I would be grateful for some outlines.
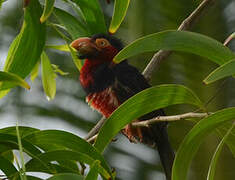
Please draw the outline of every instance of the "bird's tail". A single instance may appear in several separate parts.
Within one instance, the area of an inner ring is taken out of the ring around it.
[[[167,122],[160,122],[150,126],[147,128],[142,128],[143,138],[143,143],[146,144],[150,145],[156,149],[158,150],[160,158],[166,177],[167,180],[171,180],[172,167],[173,165],[174,157],[175,155],[173,150],[169,141],[167,130]],[[162,111],[164,110],[158,110],[143,116],[141,120],[146,119],[150,119],[151,117],[155,117],[160,115],[164,115],[166,114]]]
[[[159,128],[153,127],[154,129],[155,134],[157,135],[155,139],[156,144],[155,148],[156,147],[159,153],[160,158],[162,165],[163,166],[166,177],[167,180],[171,180],[171,176],[173,163],[174,159],[174,152],[170,144],[167,131],[167,127],[166,125],[164,126]],[[157,128],[157,133],[156,131]]]

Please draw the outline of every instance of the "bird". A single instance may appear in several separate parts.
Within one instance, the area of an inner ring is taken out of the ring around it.
[[[151,86],[142,74],[138,70],[137,68],[129,64],[127,60],[125,60],[119,63],[115,63],[113,59],[123,48],[124,46],[121,40],[110,34],[96,34],[90,37],[81,37],[73,41],[70,45],[73,48],[77,51],[77,55],[79,59],[85,59],[84,63],[80,71],[79,79],[82,86],[87,95],[86,98],[87,103],[94,109],[101,113],[104,117],[108,118],[112,113],[116,109],[124,102],[134,95]],[[131,124],[127,125],[121,132],[132,142],[140,142],[149,145],[158,150],[160,158],[167,180],[171,180],[171,174],[174,157],[174,152],[169,141],[167,130],[167,122],[160,122],[147,127],[140,127],[136,128],[131,126]],[[165,116],[164,110],[160,109],[139,117],[136,121],[141,121],[153,118],[159,116]]]

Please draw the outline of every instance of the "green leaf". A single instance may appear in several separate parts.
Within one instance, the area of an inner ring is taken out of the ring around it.
[[[229,76],[234,75],[235,73],[235,61],[234,59],[230,61],[225,63],[216,69],[207,76],[206,79],[203,80],[204,83],[209,84],[216,81],[226,77]]]
[[[82,67],[82,60],[78,58],[77,53],[74,49],[69,46],[69,49],[74,63],[78,70],[80,71]]]
[[[88,31],[84,25],[73,16],[67,12],[58,8],[54,8],[54,13],[56,17],[60,23],[60,24],[64,25],[67,31],[71,36],[73,39],[77,39],[79,37],[87,36],[90,34],[86,31]]]
[[[83,14],[84,19],[87,24],[87,26],[89,30],[89,35],[91,35],[99,33],[107,33],[107,30],[104,18],[104,15],[102,11],[99,3],[98,0],[71,0],[78,5],[81,10]]]
[[[235,136],[235,128],[233,128],[231,133],[230,134],[226,139],[226,144],[229,148],[235,158],[235,140],[234,142]],[[231,127],[232,125],[233,127],[233,122],[230,122],[225,125],[216,129],[218,135],[222,138],[224,137]]]
[[[90,168],[90,170],[85,179],[86,180],[96,180],[98,177],[98,171],[100,162],[98,160],[94,161],[94,162]]]
[[[56,150],[54,151],[46,152],[38,155],[36,159],[34,158],[28,161],[26,165],[27,172],[28,171],[39,171],[43,169],[43,165],[42,167],[40,163],[38,163],[38,159],[46,163],[54,161],[73,160],[78,162],[85,163],[90,165],[94,164],[95,160],[90,157],[89,155],[82,153],[69,150]],[[103,168],[98,164],[97,169],[96,169],[101,175],[107,179],[111,178],[110,177],[109,173]]]
[[[83,176],[77,175],[78,174],[68,173],[60,173],[62,174],[57,174],[47,179],[48,180],[83,180]]]
[[[15,74],[7,72],[0,71],[0,85],[4,82],[10,82],[15,85],[18,85],[25,88],[29,90],[30,88],[30,87],[26,81],[25,81],[19,76]]]
[[[203,108],[202,102],[198,98],[191,90],[181,85],[176,85],[172,84],[170,85],[162,85],[149,88],[140,92],[132,97],[122,104],[119,108],[115,110],[112,114],[106,121],[106,122],[99,132],[97,139],[95,143],[95,147],[101,152],[103,152],[106,146],[121,129],[132,121],[143,115],[158,109],[166,107],[171,105],[182,104],[189,104],[197,106]]]
[[[219,156],[222,150],[224,144],[226,140],[229,136],[231,134],[233,127],[234,129],[235,124],[234,122],[231,128],[230,126],[230,128],[222,139],[218,146],[217,147],[211,161],[208,172],[207,176],[207,180],[214,180],[216,169],[217,162],[219,158]]]
[[[45,0],[44,8],[43,13],[40,19],[40,22],[43,23],[48,19],[52,12],[54,7],[55,0]]]
[[[28,135],[32,133],[34,133],[40,131],[40,130],[35,128],[23,126],[19,126],[19,132],[21,137],[23,138]],[[14,126],[9,127],[0,129],[0,133],[13,135],[15,136],[17,135],[16,131],[16,127]]]
[[[101,166],[111,175],[112,174],[111,170],[108,165],[103,156],[90,144],[83,139],[70,133],[62,131],[54,130],[44,130],[46,131],[42,131],[31,134],[30,135],[25,137],[24,139],[33,144],[41,148],[42,149],[47,149],[48,146],[52,146],[57,147],[57,150],[70,150],[81,153],[86,154],[90,157],[95,160],[99,160],[101,162]],[[54,150],[56,150],[55,147]]]
[[[27,178],[27,180],[44,180],[42,179],[37,177],[31,176],[26,176]]]
[[[112,34],[114,34],[117,30],[124,19],[124,18],[126,15],[127,10],[129,5],[130,0],[115,0],[113,16],[112,17],[111,23],[109,28],[109,32]]]
[[[58,65],[52,64],[51,64],[54,72],[60,74],[62,76],[68,75],[70,73],[62,71],[59,67]]]
[[[20,136],[18,124],[16,126],[16,132],[18,144],[19,151],[21,163],[21,173],[20,173],[22,176],[24,180],[28,180],[24,177],[26,176],[26,172],[25,165],[24,161],[23,148],[21,140],[21,136]]]
[[[23,25],[19,34],[12,43],[10,47],[5,65],[4,71],[13,73],[19,75],[22,79],[29,75],[32,70],[37,62],[43,49],[45,44],[46,34],[46,28],[45,24],[40,23],[39,19],[42,12],[40,4],[37,0],[30,1],[28,6],[24,8],[25,13],[24,14],[24,20]],[[10,88],[14,86],[12,83],[3,83],[0,87],[2,89]]]
[[[46,45],[46,48],[50,48],[62,51],[69,52],[70,52],[69,45],[67,44],[63,44],[65,45]]]
[[[55,72],[54,72],[49,59],[45,52],[43,52],[41,56],[42,72],[42,80],[44,91],[48,99],[49,100],[53,99],[56,93],[56,79],[55,81],[56,76]]]
[[[31,72],[31,74],[30,78],[32,82],[37,78],[39,72],[40,62],[39,60],[37,64],[36,64]]]
[[[168,50],[181,51],[195,54],[206,58],[220,65],[230,60],[235,58],[235,54],[229,50],[229,49],[219,42],[209,37],[196,33],[184,31],[175,31],[169,30],[171,31],[165,31],[149,35],[141,38],[137,40],[130,44],[122,50],[114,57],[114,62],[118,63],[125,59],[130,57],[141,53],[154,51],[161,50]]]
[[[10,178],[13,174],[17,173],[17,169],[15,167],[11,162],[12,161],[10,161],[4,157],[0,156],[0,163],[1,161],[0,166],[0,170],[3,171],[6,176],[10,179],[9,176]]]
[[[221,126],[225,123],[230,121],[234,121],[235,115],[235,108],[228,108],[216,112],[216,113],[212,114],[197,123],[184,139],[179,148],[175,158],[174,165],[173,163],[172,178],[174,180],[185,180],[187,175],[188,170],[190,166],[190,164],[201,143],[202,143],[206,136],[207,136],[217,128]]]

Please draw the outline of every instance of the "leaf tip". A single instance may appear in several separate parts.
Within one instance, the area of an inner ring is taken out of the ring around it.
[[[109,30],[109,34],[113,35],[116,31],[117,29],[118,28],[114,28],[110,27]]]
[[[203,83],[204,85],[208,85],[209,83],[206,78],[205,80],[204,78]]]
[[[41,16],[40,18],[40,22],[41,24],[45,22],[46,19],[45,16]]]

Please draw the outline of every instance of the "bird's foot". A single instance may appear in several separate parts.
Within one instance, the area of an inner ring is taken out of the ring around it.
[[[128,141],[135,143],[144,141],[143,140],[143,136],[141,130],[141,128],[139,127],[134,127],[130,124],[126,125],[124,129],[123,128],[122,133],[130,140]]]

